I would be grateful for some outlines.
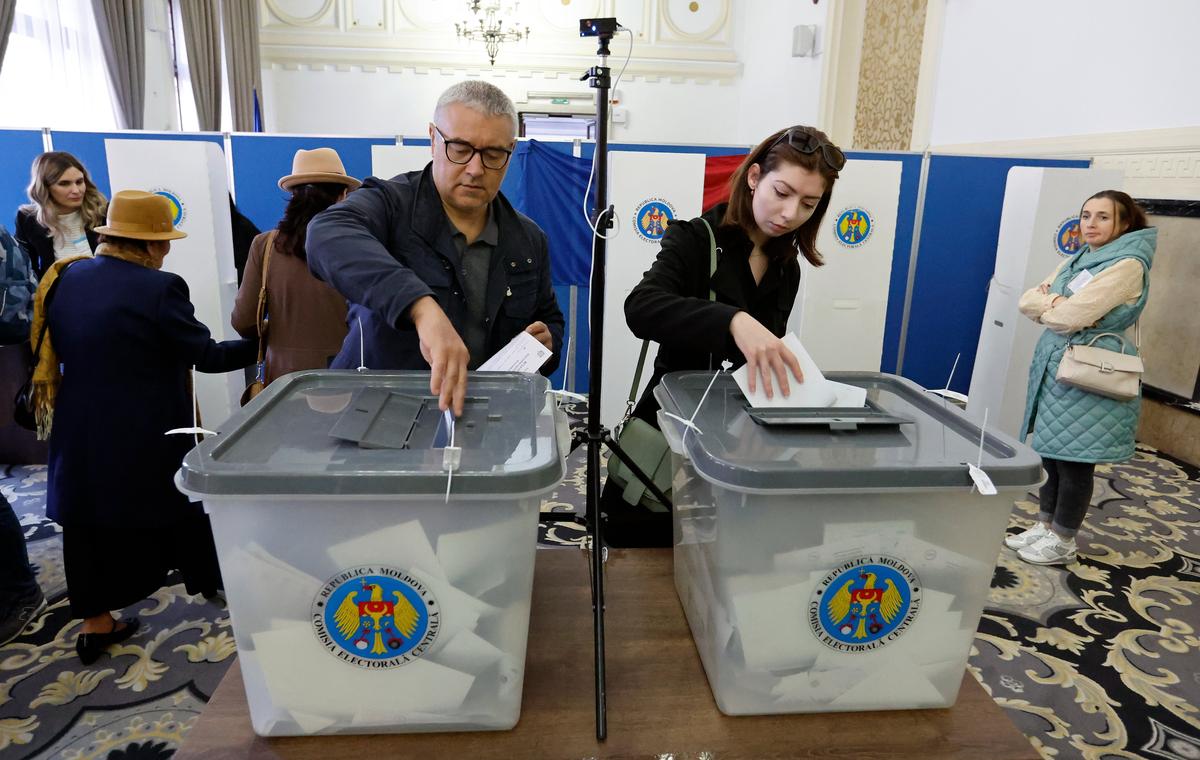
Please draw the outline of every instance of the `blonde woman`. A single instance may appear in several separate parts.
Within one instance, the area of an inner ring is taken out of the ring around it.
[[[33,162],[27,193],[31,203],[20,208],[16,218],[16,240],[30,259],[39,280],[55,260],[84,254],[91,255],[98,244],[95,228],[104,224],[108,199],[97,189],[83,164],[70,153],[56,151],[41,154]]]

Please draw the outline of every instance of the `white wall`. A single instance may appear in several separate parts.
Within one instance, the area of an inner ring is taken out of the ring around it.
[[[743,75],[738,87],[740,91],[740,109],[738,121],[738,143],[755,144],[775,130],[796,124],[817,125],[822,72],[826,51],[818,50],[814,57],[791,57],[793,30],[796,25],[818,25],[816,36],[819,46],[830,3],[794,2],[785,3],[741,2],[737,3],[740,14],[737,45],[740,60],[744,63]]]
[[[828,4],[739,2],[732,7],[733,41],[743,74],[730,82],[625,76],[617,87],[628,122],[614,125],[609,139],[619,142],[658,142],[750,145],[781,126],[816,122],[823,58],[792,58],[792,28],[797,24],[824,24]],[[348,66],[313,69],[275,64],[263,70],[267,129],[273,132],[338,135],[424,135],[437,96],[452,83],[472,75],[495,83],[521,105],[527,91],[564,91],[592,93],[577,76],[485,71],[481,74],[431,68],[419,73],[410,68],[397,72]],[[610,63],[615,77],[625,59],[628,38],[621,34],[613,43]],[[579,73],[597,61],[593,59],[582,63]]]
[[[1200,50],[1195,31],[1200,28],[1200,4],[1192,0],[1155,0],[1146,3],[1123,0],[1007,0],[947,0],[933,110],[931,142],[934,146],[993,141],[1131,131],[1200,125],[1200,98],[1195,97]]]

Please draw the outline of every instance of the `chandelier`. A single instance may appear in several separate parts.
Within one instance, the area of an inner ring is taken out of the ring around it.
[[[501,4],[501,0],[468,0],[468,9],[476,15],[477,24],[473,24],[468,20],[455,24],[457,36],[462,39],[470,41],[482,41],[491,65],[494,65],[501,43],[518,41],[529,37],[529,29],[526,25],[522,31],[520,22],[513,21],[505,30],[503,17],[498,19],[498,15],[510,17],[516,13],[517,2]]]

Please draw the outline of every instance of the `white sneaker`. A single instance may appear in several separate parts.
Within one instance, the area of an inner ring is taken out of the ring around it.
[[[1030,546],[1043,536],[1050,532],[1049,528],[1042,522],[1036,521],[1030,529],[1018,534],[1006,536],[1004,541],[1005,545],[1014,550],[1019,550]]]
[[[1018,551],[1018,556],[1023,560],[1034,564],[1045,565],[1070,564],[1076,560],[1077,552],[1077,546],[1074,538],[1064,540],[1057,536],[1053,531],[1049,531],[1031,545]]]

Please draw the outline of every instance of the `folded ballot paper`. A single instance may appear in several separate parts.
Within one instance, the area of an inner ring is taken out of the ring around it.
[[[802,382],[797,382],[794,377],[789,377],[790,392],[785,398],[779,390],[777,381],[773,378],[773,398],[768,398],[762,386],[761,377],[756,381],[756,388],[753,393],[749,390],[747,364],[733,372],[734,379],[751,405],[757,408],[823,408],[827,407],[856,408],[864,406],[866,399],[866,389],[828,380],[793,332],[782,338],[784,344],[797,358],[804,378]]]

